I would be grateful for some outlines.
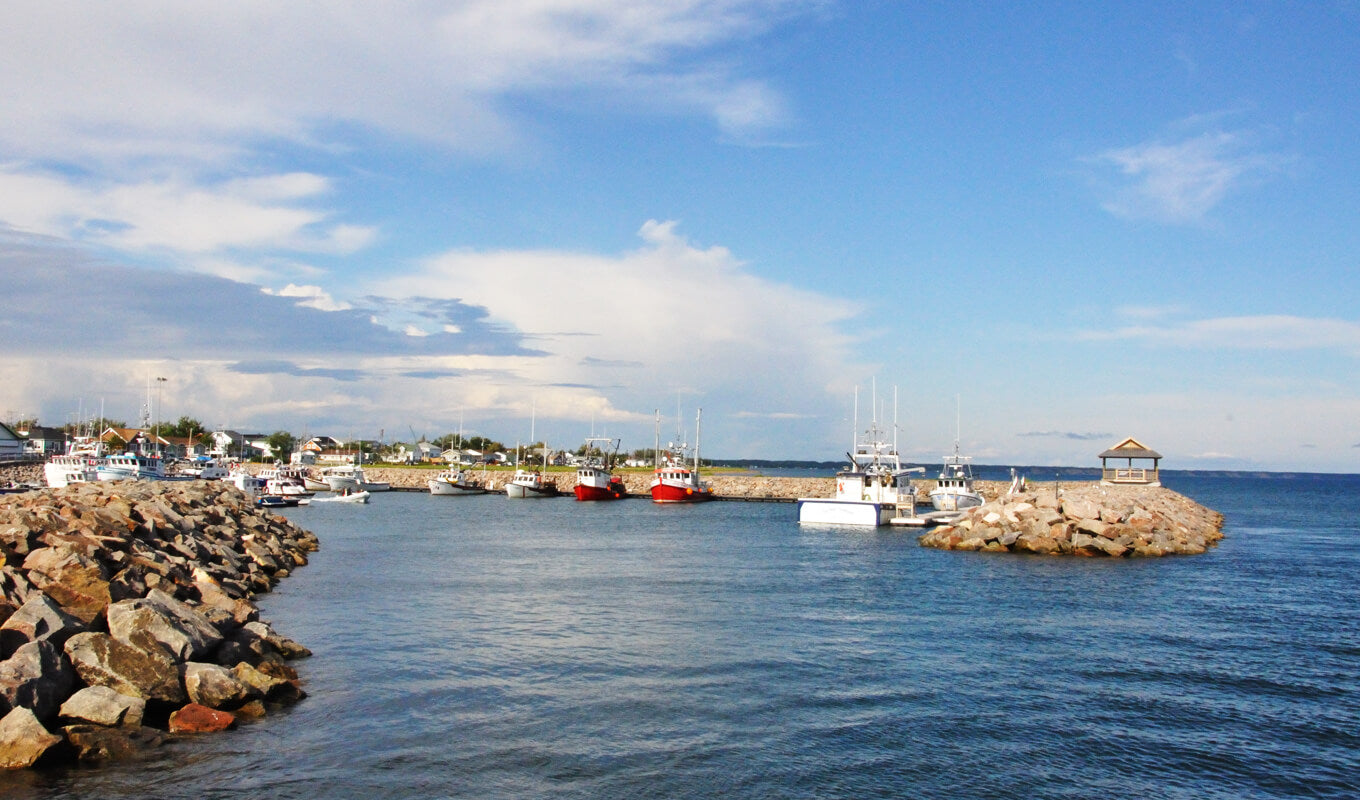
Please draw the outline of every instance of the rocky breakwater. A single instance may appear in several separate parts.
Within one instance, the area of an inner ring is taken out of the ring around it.
[[[995,499],[969,511],[955,523],[939,527],[919,537],[921,545],[953,550],[1115,557],[1152,557],[1176,554],[1201,554],[1222,539],[1222,515],[1166,488],[1081,485],[1061,489],[1043,488]]]
[[[71,760],[102,760],[130,755],[175,734],[219,730],[265,714],[272,705],[302,699],[297,673],[286,661],[310,653],[262,622],[252,599],[307,562],[307,554],[317,548],[317,538],[281,517],[255,509],[242,492],[223,482],[139,482],[119,481],[0,496],[0,767],[19,768]]]

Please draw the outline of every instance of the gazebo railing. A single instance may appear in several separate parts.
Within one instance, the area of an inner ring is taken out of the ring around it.
[[[1148,483],[1158,480],[1158,474],[1157,469],[1123,467],[1103,470],[1102,480],[1110,482]]]

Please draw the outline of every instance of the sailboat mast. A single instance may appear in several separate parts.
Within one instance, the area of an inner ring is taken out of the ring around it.
[[[654,468],[659,470],[661,466],[659,451],[659,408],[655,412],[654,445]]]

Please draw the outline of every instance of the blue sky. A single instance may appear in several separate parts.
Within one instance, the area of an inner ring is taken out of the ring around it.
[[[536,435],[572,447],[593,431],[623,437],[625,449],[650,446],[657,408],[667,439],[702,406],[705,456],[837,459],[850,443],[855,386],[866,418],[874,384],[889,416],[896,386],[900,447],[909,459],[931,461],[953,448],[957,404],[963,449],[984,463],[1096,465],[1096,453],[1130,435],[1164,453],[1166,467],[1354,471],[1360,458],[1360,277],[1360,3],[937,4],[830,0],[534,0],[364,4],[9,3],[0,39],[0,266],[8,289],[0,303],[4,369],[0,413],[57,423],[94,408],[135,421],[150,377],[161,377],[163,417],[194,416],[213,426],[392,439],[464,429],[510,442]]]

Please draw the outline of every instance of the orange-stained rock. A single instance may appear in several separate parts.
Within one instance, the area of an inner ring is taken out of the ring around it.
[[[213,709],[193,702],[171,714],[169,721],[169,730],[173,733],[195,733],[214,732],[228,729],[235,725],[235,716],[229,712]]]

